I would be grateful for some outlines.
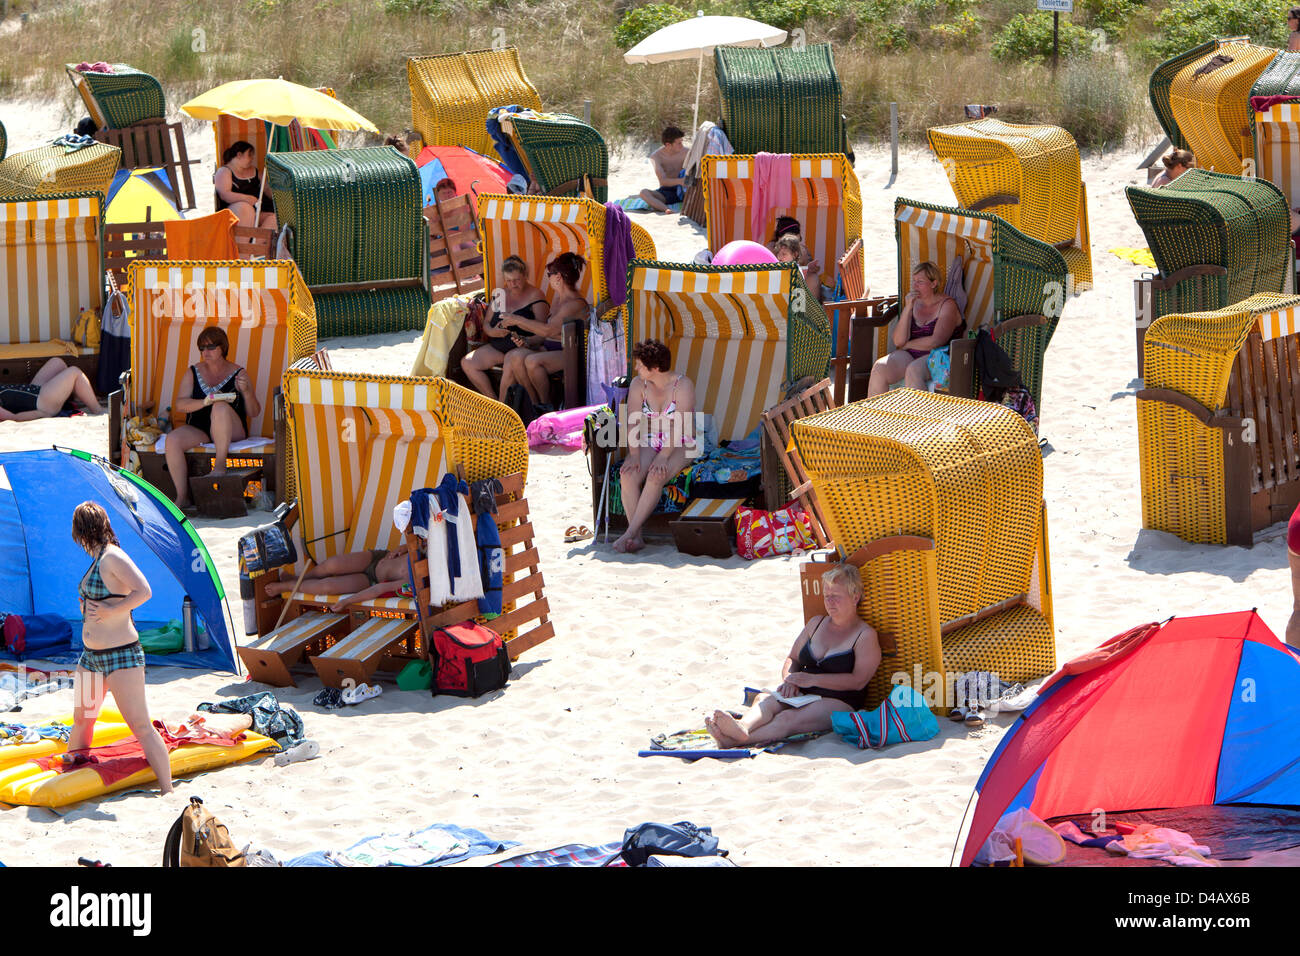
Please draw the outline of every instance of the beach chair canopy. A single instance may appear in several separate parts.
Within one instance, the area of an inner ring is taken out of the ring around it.
[[[1049,674],[1055,665],[1042,484],[1042,457],[1034,434],[1022,417],[1001,405],[902,389],[793,422],[792,437],[813,484],[830,536],[845,556],[897,536],[916,536],[934,543],[918,549],[914,542],[879,549],[879,556],[863,565],[865,592],[859,612],[871,625],[897,642],[898,657],[885,659],[868,688],[871,701],[881,701],[891,688],[891,676],[920,664],[924,672],[991,671],[1012,682]],[[1022,596],[1024,601],[975,623],[942,634],[944,626]]]
[[[1251,88],[1278,51],[1244,42],[1220,42],[1196,59],[1185,62],[1171,81],[1168,94],[1170,109],[1183,139],[1195,155],[1198,167],[1231,175],[1242,175],[1244,159],[1253,155],[1250,133],[1251,122],[1249,100]]]
[[[1279,186],[1291,207],[1300,205],[1300,144],[1300,52],[1283,51],[1278,54],[1259,77],[1250,92],[1252,125],[1254,140],[1255,175]],[[1278,101],[1278,97],[1290,97],[1290,101]],[[1256,104],[1264,108],[1255,109]]]
[[[164,95],[159,81],[150,75],[124,64],[113,64],[113,73],[79,72],[73,64],[67,64],[66,69],[71,80],[97,126],[121,129],[143,121],[165,119],[166,112]]]
[[[315,352],[317,328],[313,301],[295,264],[287,259],[258,262],[133,261],[127,269],[131,332],[130,401],[135,407],[165,417],[177,397],[180,380],[199,359],[196,342],[200,332],[211,325],[222,329],[229,339],[228,360],[246,369],[262,408],[248,423],[248,436],[274,439],[274,396],[290,363]],[[184,416],[172,411],[172,422],[181,423]]]
[[[1169,138],[1173,146],[1180,148],[1188,148],[1187,140],[1180,129],[1170,101],[1170,90],[1173,80],[1186,64],[1201,60],[1208,52],[1214,50],[1218,44],[1218,40],[1209,40],[1158,65],[1151,75],[1149,82],[1149,97],[1158,122]]]
[[[783,47],[768,49],[719,46],[714,49],[715,69],[727,134],[736,153],[753,154],[762,151],[778,153],[807,154],[847,152],[847,137],[843,119],[842,91],[830,43],[808,45],[801,49]]]
[[[1111,814],[1134,810],[1187,807],[1191,813],[1211,805],[1236,804],[1291,807],[1300,803],[1300,739],[1293,731],[1293,703],[1300,694],[1300,654],[1283,644],[1253,611],[1175,618],[1162,624],[1146,624],[1121,634],[1063,668],[1005,734],[976,784],[978,797],[960,862],[969,866],[1002,816],[1022,807],[1047,820],[1068,815],[1094,815],[1098,807]]]
[[[522,69],[517,48],[508,46],[499,50],[491,49],[410,58],[407,62],[408,82],[411,94],[412,125],[425,145],[465,146],[495,159],[500,158],[487,132],[485,124],[488,111],[495,107],[515,104],[537,110],[542,110],[541,99]]]
[[[754,157],[749,155],[705,156],[700,164],[705,198],[709,249],[715,253],[731,241],[745,239],[765,244],[771,242],[778,216],[791,216],[800,222],[804,242],[814,258],[821,261],[823,282],[833,286],[839,261],[855,240],[860,238],[862,207],[857,177],[846,157],[837,152],[832,154],[791,156],[792,205],[769,210],[760,234],[752,235],[752,206],[754,198]]]
[[[960,207],[993,213],[1031,237],[1058,247],[1078,282],[1092,283],[1091,255],[1087,237],[1087,208],[1077,145],[1073,137],[1061,127],[1008,124],[993,118],[929,129],[927,134],[931,148],[944,166]]]
[[[591,197],[602,204],[608,197],[609,162],[607,146],[599,132],[576,117],[565,114],[554,114],[549,118],[523,118],[503,114],[500,118],[511,131],[510,138],[526,167],[532,180],[540,185],[544,194],[552,196],[580,195],[583,188],[583,177],[587,177],[591,185]]]
[[[0,162],[0,198],[11,197],[18,198],[74,192],[98,192],[102,198],[106,194],[121,161],[121,151],[117,146],[95,143],[70,153],[60,146],[41,147],[12,154]]]
[[[0,344],[43,343],[55,340],[71,342],[73,325],[82,309],[102,309],[104,293],[102,198],[97,194],[81,193],[32,199],[0,200],[0,325]]]
[[[278,222],[293,229],[288,248],[314,293],[321,336],[355,335],[423,328],[429,304],[427,245],[427,226],[422,213],[422,183],[415,163],[389,146],[359,149],[274,153],[267,158],[268,180],[274,194]]]
[[[528,439],[521,421],[508,407],[444,379],[365,375],[319,370],[308,359],[288,369],[284,379],[285,400],[291,424],[303,540],[313,561],[358,550],[397,547],[402,538],[392,521],[392,508],[418,489],[436,486],[446,473],[461,466],[469,482],[528,471]]]
[[[7,150],[7,134],[3,123],[0,121],[0,160],[4,160]]]
[[[164,495],[143,479],[84,452],[61,449],[0,453],[0,607],[17,615],[51,615],[70,626],[70,640],[29,652],[29,656],[71,664],[82,651],[82,616],[75,580],[91,560],[69,534],[75,508],[87,499],[103,505],[121,545],[149,581],[151,598],[132,613],[138,630],[154,629],[181,618],[184,599],[188,596],[211,643],[207,649],[163,655],[146,654],[147,663],[235,671],[232,632],[218,569],[199,535]],[[0,650],[0,660],[14,657]]]
[[[824,378],[830,357],[830,331],[824,312],[808,292],[796,267],[769,265],[723,267],[676,265],[636,260],[630,268],[627,339],[629,357],[634,343],[652,338],[662,340],[672,352],[674,371],[690,378],[696,386],[696,412],[712,415],[720,441],[744,438],[759,424],[762,413],[783,398],[783,386],[808,376]]]
[[[511,254],[521,257],[527,265],[527,280],[539,288],[549,301],[552,293],[544,279],[545,266],[562,253],[570,252],[582,256],[588,263],[578,287],[581,293],[593,305],[610,295],[604,260],[606,209],[601,203],[585,198],[557,199],[552,197],[484,195],[478,201],[479,219],[484,251],[484,274],[488,297],[503,281],[502,264]],[[648,233],[633,222],[631,232],[636,257],[646,259],[655,258],[655,246]]]
[[[1045,315],[1047,323],[1008,331],[997,336],[997,343],[1008,353],[1040,410],[1044,354],[1058,323],[1064,298],[1068,269],[1060,252],[1048,244],[1029,237],[995,215],[898,199],[895,203],[895,216],[900,300],[910,289],[911,274],[922,262],[931,261],[945,277],[956,257],[961,255],[967,304],[963,317],[968,335],[1021,315]]]

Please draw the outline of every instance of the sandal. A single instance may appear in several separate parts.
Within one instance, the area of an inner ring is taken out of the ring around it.
[[[564,543],[574,543],[589,539],[594,538],[594,534],[585,524],[580,526],[570,527],[566,529]]]
[[[964,720],[968,712],[965,707],[954,707],[949,711],[948,716],[949,719],[955,722],[960,722]]]
[[[977,706],[969,708],[964,720],[965,724],[970,727],[980,727],[984,725],[985,721],[981,708]]]

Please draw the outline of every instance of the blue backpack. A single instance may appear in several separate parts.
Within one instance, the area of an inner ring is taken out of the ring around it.
[[[837,711],[831,714],[832,729],[846,741],[862,749],[879,749],[889,744],[930,739],[938,735],[938,723],[921,694],[907,685],[897,685],[880,707],[870,711],[847,712]]]

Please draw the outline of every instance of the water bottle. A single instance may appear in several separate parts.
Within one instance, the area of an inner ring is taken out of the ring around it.
[[[193,604],[188,594],[184,600],[182,610],[183,636],[183,650],[188,653],[195,651],[195,625]]]
[[[257,619],[255,595],[255,589],[251,579],[241,562],[239,577],[240,585],[240,593],[243,609],[243,621],[246,635],[257,635]]]

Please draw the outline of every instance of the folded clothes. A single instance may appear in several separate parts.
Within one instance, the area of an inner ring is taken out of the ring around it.
[[[232,700],[213,703],[203,702],[196,708],[200,712],[218,714],[246,714],[252,717],[252,729],[257,733],[273,739],[285,750],[296,745],[306,738],[302,719],[294,709],[283,707],[272,692],[263,692]]]
[[[444,866],[477,856],[498,853],[518,845],[518,841],[499,841],[477,830],[442,824],[435,824],[420,830],[368,837],[341,851],[317,851],[289,860],[284,866]]]

